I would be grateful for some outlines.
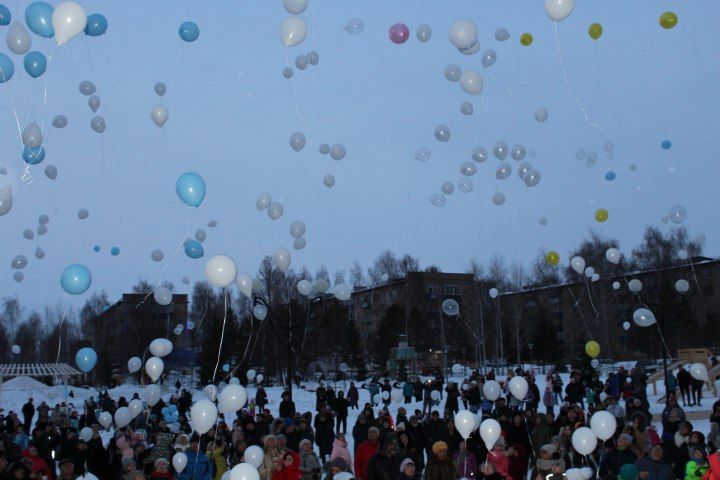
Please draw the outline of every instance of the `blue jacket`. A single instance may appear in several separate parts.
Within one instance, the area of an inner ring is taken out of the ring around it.
[[[202,452],[198,453],[189,449],[186,451],[187,459],[187,464],[183,471],[178,476],[178,480],[211,480],[212,476],[212,467],[209,458]]]

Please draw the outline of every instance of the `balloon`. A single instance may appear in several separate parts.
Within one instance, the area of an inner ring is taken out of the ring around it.
[[[488,154],[485,148],[481,147],[476,147],[472,150],[471,155],[471,159],[477,163],[481,163],[486,161],[488,157]]]
[[[88,290],[92,282],[92,277],[90,272],[85,266],[77,264],[72,264],[64,269],[61,275],[60,282],[62,287],[65,292],[71,295],[78,295],[83,293]]]
[[[36,258],[39,259],[43,259],[45,256],[44,250],[43,250],[38,246],[37,248],[36,246],[35,254],[34,252]]]
[[[247,378],[249,381],[253,381],[254,380],[256,375],[256,371],[253,369],[249,369],[246,374]]]
[[[484,68],[487,68],[495,64],[497,59],[497,55],[495,51],[490,49],[483,52],[481,57],[481,62]]]
[[[445,142],[449,141],[450,137],[450,131],[447,125],[441,124],[435,127],[434,134],[435,137],[438,141]]]
[[[102,412],[98,417],[98,421],[99,423],[102,427],[107,429],[111,424],[113,420],[112,416],[110,413],[106,412]]]
[[[573,447],[580,455],[589,455],[594,451],[597,445],[597,438],[589,427],[581,427],[574,431],[571,438]]]
[[[643,286],[641,281],[638,279],[633,279],[628,282],[628,287],[631,292],[636,293],[640,292],[641,291]]]
[[[533,169],[532,164],[528,162],[521,162],[518,168],[517,173],[518,171],[518,176],[524,181],[527,176]]]
[[[186,172],[178,177],[176,184],[176,192],[179,198],[187,205],[191,207],[198,207],[202,202],[205,196],[206,190],[205,183],[201,176],[193,172]]]
[[[7,34],[7,44],[9,49],[14,53],[22,56],[30,50],[32,41],[28,32],[24,25],[18,21],[14,21],[10,27]],[[8,74],[3,64],[3,70],[5,81],[9,80],[12,75],[12,71]]]
[[[544,6],[547,14],[553,21],[560,21],[568,17],[572,12],[574,8],[574,0],[545,0]]]
[[[164,338],[157,338],[150,343],[149,348],[150,353],[156,357],[164,357],[168,355],[172,352],[173,348],[173,344],[168,340]],[[165,288],[164,286],[159,288]]]
[[[341,363],[339,366],[339,370],[344,373],[346,373],[349,369],[348,365],[345,363]]]
[[[517,161],[520,161],[524,159],[526,155],[526,148],[522,145],[518,144],[513,146],[510,153],[512,158]]]
[[[504,28],[499,28],[495,31],[494,36],[494,38],[498,41],[503,42],[509,39],[510,37],[510,33]]]
[[[154,87],[154,90],[157,95],[163,97],[167,90],[166,84],[162,82],[157,82]]]
[[[285,273],[287,271],[290,265],[291,261],[291,256],[289,251],[283,247],[279,247],[273,254],[273,261],[277,268]]]
[[[14,271],[13,278],[17,283],[23,282],[24,276],[23,272],[19,271],[15,272]]]
[[[512,170],[512,167],[508,164],[503,162],[497,167],[496,172],[496,178],[500,180],[508,178],[511,174]]]
[[[87,96],[91,95],[96,92],[96,88],[93,82],[89,81],[85,80],[87,81],[82,81],[79,85],[79,90],[82,94]]]
[[[271,196],[269,194],[265,193],[261,193],[257,198],[256,203],[256,207],[258,211],[264,210],[265,209],[269,207],[272,202]]]
[[[45,2],[37,1],[32,3],[26,8],[25,15],[26,24],[31,31],[36,34],[43,37],[48,38],[52,37],[54,33],[52,22],[53,7]]]
[[[391,395],[391,400],[395,403],[402,403],[403,401],[403,394],[401,390],[392,390]]]
[[[694,379],[702,381],[709,381],[707,369],[704,364],[698,363],[694,363],[689,367],[689,372]]]
[[[416,36],[421,43],[425,43],[430,40],[432,34],[432,30],[430,26],[424,24],[419,26],[416,30]]]
[[[675,288],[677,292],[682,293],[686,293],[689,289],[689,282],[684,279],[680,279],[675,282]]]
[[[620,251],[616,248],[612,247],[607,250],[605,255],[607,260],[612,263],[614,264],[618,264],[620,260],[621,256]]]
[[[102,133],[105,131],[106,127],[106,123],[103,117],[99,116],[96,116],[91,119],[91,129],[97,133]]]
[[[38,235],[43,235],[47,233],[47,227],[44,225],[40,225],[39,227],[38,225],[37,231]]]
[[[241,463],[236,465],[230,470],[229,475],[229,480],[260,480],[258,469],[251,465],[247,463]]]
[[[453,193],[454,191],[454,186],[452,182],[446,181],[441,186],[441,190],[444,194],[449,195]]]
[[[319,152],[324,155],[328,154],[330,151],[330,146],[326,143],[322,143],[319,147]]]
[[[259,320],[263,322],[266,318],[268,313],[268,309],[264,305],[258,304],[253,307],[253,316]]]
[[[333,187],[335,183],[335,179],[333,175],[332,174],[328,174],[323,177],[323,183],[327,188],[331,188]]]
[[[189,285],[190,283],[190,279],[186,276],[182,278],[182,283],[186,285]]]
[[[407,26],[403,23],[396,23],[391,26],[388,31],[388,34],[391,41],[396,44],[403,44],[408,40],[409,36],[409,30]]]
[[[252,445],[247,448],[244,453],[244,458],[245,462],[257,468],[262,464],[264,455],[263,451],[260,447],[256,445]]]
[[[483,88],[483,81],[481,76],[477,72],[469,70],[462,73],[460,80],[461,88],[466,92],[471,94],[476,95],[481,93]]]
[[[540,225],[545,226],[547,225],[548,221],[546,217],[540,217],[539,222]]]
[[[600,223],[604,222],[608,219],[609,215],[608,210],[602,208],[595,211],[595,220]]]
[[[649,310],[645,308],[638,308],[633,314],[633,321],[639,326],[643,327],[647,327],[652,325],[656,323],[656,319],[653,313]]]
[[[362,19],[354,17],[348,20],[345,25],[344,30],[348,33],[354,35],[358,35],[364,31],[364,23]]]
[[[178,32],[181,39],[186,42],[192,42],[196,41],[199,37],[200,32],[199,27],[196,23],[190,21],[186,21],[180,25]]]
[[[237,274],[237,268],[233,259],[226,255],[216,255],[209,259],[205,267],[205,274],[211,284],[216,287],[225,288],[234,282]]]
[[[598,281],[600,279],[600,275],[598,273],[594,273],[591,277],[591,281],[594,282]]]
[[[23,130],[22,135],[22,141],[24,145],[30,148],[37,148],[41,146],[43,141],[43,135],[42,130],[38,124],[33,122],[26,126]]]
[[[308,55],[308,57],[310,65],[317,65],[319,62],[319,55],[316,51],[311,51]]]
[[[11,20],[11,13],[9,9],[4,5],[0,4],[0,26],[8,26]]]
[[[91,347],[86,347],[81,349],[76,353],[75,362],[80,370],[85,373],[87,373],[93,369],[97,362],[97,354]]]
[[[86,427],[82,428],[79,434],[79,438],[85,442],[89,442],[92,438],[93,436],[93,430],[89,427]]]
[[[481,438],[482,438],[488,451],[491,451],[493,447],[497,442],[500,437],[501,431],[500,424],[496,420],[492,419],[484,419],[480,425],[479,429]]]
[[[583,273],[585,269],[585,261],[582,257],[578,256],[574,256],[571,260],[570,264],[572,269],[579,274]]]
[[[599,355],[600,351],[600,347],[599,343],[593,340],[587,342],[585,346],[585,350],[588,356],[592,357],[590,358],[595,358]]]
[[[295,62],[295,66],[300,70],[304,70],[308,67],[309,63],[309,56],[307,55],[301,54],[296,57]]]
[[[449,37],[452,44],[459,49],[465,49],[469,48],[477,43],[477,29],[474,23],[467,19],[459,19],[452,24],[449,31]]]
[[[598,40],[601,36],[603,32],[603,28],[601,24],[597,23],[594,23],[589,26],[588,31],[589,36],[594,40]]]
[[[268,208],[267,213],[269,218],[273,220],[277,220],[277,219],[281,218],[284,212],[284,208],[282,204],[278,202],[272,202]]]
[[[47,64],[47,60],[45,56],[41,53],[36,51],[32,51],[25,55],[24,62],[24,67],[26,71],[31,77],[36,78],[40,76],[45,72]]]
[[[40,163],[44,160],[45,156],[45,150],[42,146],[38,148],[32,148],[25,146],[22,153],[23,160],[30,165],[35,165]]]
[[[95,13],[87,16],[87,22],[83,32],[87,35],[94,37],[103,35],[107,30],[108,26],[108,22],[105,16],[99,13]]]
[[[62,115],[58,115],[53,119],[52,124],[52,126],[56,128],[63,128],[67,126],[68,122],[68,120],[66,116]]]
[[[251,277],[246,273],[241,273],[237,275],[236,282],[238,288],[242,294],[249,298],[253,297],[252,296],[252,285],[253,281]]]
[[[345,284],[338,284],[333,288],[333,293],[338,300],[342,301],[346,301],[350,299],[352,294],[352,288]]]
[[[439,391],[438,390],[434,390],[431,392],[431,396],[432,400],[437,401],[439,401],[441,396]]]
[[[120,253],[120,249],[117,247],[112,247],[110,252],[112,256],[118,256]]]
[[[442,194],[435,194],[430,197],[431,204],[434,206],[439,208],[445,206],[446,202],[446,197]]]
[[[52,23],[55,39],[58,45],[63,45],[68,41],[82,32],[87,24],[87,16],[85,11],[81,5],[73,1],[66,1],[59,4],[54,10],[52,14]]]
[[[500,192],[496,192],[493,196],[492,199],[493,203],[498,206],[503,205],[505,202],[505,198],[504,194]]]
[[[285,67],[282,73],[284,78],[289,79],[293,77],[294,73],[293,69],[289,67]]]
[[[307,34],[307,26],[303,18],[295,16],[289,17],[282,22],[280,29],[280,37],[284,44],[288,47],[294,46],[302,42],[305,38]]]
[[[508,151],[508,145],[503,141],[497,141],[493,147],[493,153],[497,159],[502,161],[507,157]]]
[[[672,147],[672,143],[671,141],[666,139],[661,142],[661,148],[665,150],[667,150],[671,148]]]
[[[483,394],[487,399],[491,401],[495,401],[499,398],[501,394],[501,390],[500,386],[498,382],[494,380],[487,380],[483,385]]]
[[[304,12],[308,5],[308,0],[284,0],[284,7],[288,13],[294,15],[298,15]]]
[[[148,405],[153,406],[161,399],[161,389],[159,385],[155,384],[148,384],[143,390],[143,397]]]
[[[384,400],[388,400],[390,396],[390,393],[386,391],[383,391],[380,396]]]
[[[451,82],[455,82],[459,81],[462,73],[460,67],[454,64],[446,66],[444,73],[445,78]]]
[[[162,127],[167,121],[169,116],[169,112],[167,108],[163,105],[155,105],[150,111],[152,121],[156,124],[157,127]]]
[[[297,284],[297,289],[300,294],[304,296],[309,296],[312,290],[312,285],[308,280],[304,279],[301,279]]]
[[[525,46],[529,46],[533,43],[533,38],[532,34],[525,32],[527,33],[523,33],[520,37],[520,41],[521,45]]]
[[[528,385],[527,381],[524,377],[520,376],[515,376],[510,380],[508,388],[511,394],[517,399],[523,401],[527,394],[528,389]]]
[[[247,400],[247,393],[244,387],[238,384],[239,385],[229,385],[221,391],[218,397],[218,409],[222,412],[233,413],[243,408]]]
[[[163,373],[164,369],[164,363],[162,359],[158,357],[153,356],[147,360],[145,366],[145,370],[147,374],[153,382],[157,381]]]
[[[258,374],[256,377],[256,383],[262,383],[262,382],[264,378],[262,374]]]
[[[119,407],[115,412],[114,417],[116,428],[119,429],[123,428],[129,424],[132,419],[132,417],[128,408],[129,407]]]
[[[11,267],[14,269],[23,269],[27,266],[28,262],[27,258],[23,255],[17,255],[12,259],[11,263]]]
[[[460,168],[460,173],[465,176],[470,176],[474,175],[477,171],[477,169],[473,163],[469,161],[466,161],[461,163]]]
[[[315,282],[313,286],[314,291],[320,294],[322,294],[326,292],[329,288],[329,282],[324,278],[320,278],[315,281]]]
[[[546,255],[545,257],[546,263],[553,266],[557,266],[559,264],[560,258],[559,254],[557,252],[553,251],[549,251]]]
[[[541,178],[540,172],[534,169],[530,169],[526,174],[524,180],[525,184],[529,187],[532,187],[538,184]]]
[[[465,101],[460,104],[460,112],[464,115],[471,115],[474,113],[474,109],[473,104],[467,101]]]
[[[593,276],[595,272],[593,267],[586,267],[584,271],[585,276],[588,278],[592,277]]]
[[[451,316],[455,316],[459,314],[459,307],[458,302],[453,299],[445,299],[442,304],[442,310],[446,315]]]
[[[294,151],[298,152],[303,149],[306,143],[306,139],[304,135],[300,132],[296,132],[291,135],[289,142],[291,147]]]
[[[135,356],[129,359],[127,364],[129,373],[134,373],[138,371],[139,371],[142,366],[142,361],[140,358]]]
[[[215,401],[217,397],[218,392],[218,388],[215,385],[211,384],[207,384],[203,389],[203,391],[208,398],[212,401]],[[225,371],[225,369],[223,366],[223,371]]]
[[[668,216],[671,221],[676,224],[680,224],[680,223],[684,222],[687,217],[687,210],[681,205],[674,205],[670,210]]]
[[[143,409],[143,405],[141,400],[137,399],[134,399],[129,402],[128,407],[129,410],[132,417],[133,418],[137,417],[142,411]]]
[[[78,212],[78,217],[80,220],[84,220],[88,218],[89,216],[89,212],[87,209],[83,208],[81,208]]]
[[[346,151],[345,147],[341,144],[334,144],[331,148],[329,154],[330,152],[330,157],[335,160],[342,160],[346,155]]]
[[[631,326],[630,322],[626,322],[628,321],[624,322],[623,321],[622,327],[623,325],[623,329],[627,331]]]
[[[617,422],[615,416],[611,413],[601,409],[593,414],[590,420],[590,424],[592,432],[599,439],[604,441],[614,436],[617,426]]]
[[[534,114],[536,121],[540,122],[541,123],[545,122],[547,119],[549,114],[547,109],[543,107],[540,107],[535,110]]]
[[[160,250],[158,249],[154,249],[151,253],[151,259],[156,262],[158,262],[162,261],[164,257],[164,253]]]
[[[668,11],[660,15],[659,21],[660,25],[665,29],[671,29],[677,25],[678,19],[677,15],[673,12]]]
[[[456,430],[459,432],[463,439],[467,440],[472,433],[475,429],[476,425],[476,417],[473,413],[468,410],[462,410],[455,415],[454,422]]]
[[[204,248],[201,243],[195,240],[187,240],[184,245],[184,249],[185,253],[188,257],[192,259],[196,259],[200,258],[204,256]]]
[[[187,464],[188,458],[187,460],[187,455],[183,452],[178,452],[173,455],[172,460],[172,465],[174,469],[177,473],[181,473],[185,468]]]
[[[472,180],[466,177],[465,177],[458,179],[457,185],[459,190],[464,193],[468,193],[472,191],[474,187],[474,184]]]

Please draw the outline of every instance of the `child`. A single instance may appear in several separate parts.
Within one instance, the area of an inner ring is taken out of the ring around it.
[[[707,458],[704,450],[700,447],[693,447],[691,451],[691,457],[687,464],[685,470],[685,480],[700,480],[709,468]]]

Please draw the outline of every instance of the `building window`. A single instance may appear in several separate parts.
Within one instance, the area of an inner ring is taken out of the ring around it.
[[[397,298],[397,292],[398,291],[394,290],[390,293],[392,294],[392,298],[395,299]]]
[[[461,287],[457,286],[447,285],[444,288],[444,294],[447,295],[458,296],[462,295],[462,291]]]
[[[441,292],[441,290],[439,286],[435,286],[431,285],[426,287],[426,293],[429,295],[439,295]]]
[[[560,303],[560,299],[556,297],[554,297],[549,300],[550,311],[554,313],[557,313],[561,311]]]

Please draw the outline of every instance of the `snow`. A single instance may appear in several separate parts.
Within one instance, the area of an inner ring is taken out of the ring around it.
[[[30,377],[24,376],[18,376],[1,384],[0,389],[4,391],[16,390],[27,391],[39,390],[42,391],[46,390],[50,387]]]

